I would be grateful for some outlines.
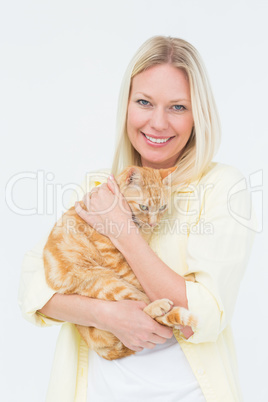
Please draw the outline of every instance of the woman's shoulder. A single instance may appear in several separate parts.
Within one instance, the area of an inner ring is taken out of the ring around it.
[[[245,180],[244,174],[236,167],[219,162],[211,162],[211,163],[200,179],[200,183],[210,183],[217,186],[228,185],[234,184],[240,182],[241,180]]]
[[[245,197],[247,192],[247,182],[245,177],[243,173],[236,167],[219,162],[212,162],[202,176],[198,182],[197,188],[201,191],[206,193],[206,197],[212,199],[216,202],[220,201],[229,197],[230,198],[232,194],[236,194],[239,193],[241,197]]]
[[[254,232],[258,232],[258,223],[252,203],[251,193],[248,178],[236,167],[217,162],[213,162],[206,173],[200,181],[202,193],[205,197],[207,210],[221,211],[225,211],[225,217],[231,217],[245,227],[250,229]]]

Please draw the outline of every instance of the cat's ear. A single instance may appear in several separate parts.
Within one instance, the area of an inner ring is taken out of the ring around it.
[[[138,167],[134,166],[133,166],[129,168],[126,173],[126,179],[125,177],[126,183],[127,184],[142,184],[143,182],[142,176],[140,172]]]
[[[172,173],[177,169],[177,166],[175,166],[170,168],[164,169],[159,169],[159,172],[161,176],[162,180],[164,179]]]

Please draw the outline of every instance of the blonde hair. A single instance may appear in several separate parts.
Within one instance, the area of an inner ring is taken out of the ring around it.
[[[138,50],[130,62],[124,75],[119,96],[117,118],[117,141],[112,169],[112,173],[115,175],[119,174],[124,168],[130,165],[136,165],[141,166],[140,155],[134,148],[129,140],[126,127],[128,103],[131,88],[132,78],[136,75],[153,66],[159,64],[170,64],[185,71],[189,80],[194,126],[189,139],[181,155],[176,164],[178,168],[174,174],[173,181],[173,185],[187,184],[199,178],[206,170],[211,162],[220,142],[220,124],[216,106],[204,65],[198,52],[191,44],[184,40],[177,38],[161,36],[154,36],[146,41]]]

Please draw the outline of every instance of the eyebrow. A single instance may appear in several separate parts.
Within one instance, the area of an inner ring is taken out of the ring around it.
[[[173,103],[185,101],[190,102],[190,100],[188,99],[183,98],[179,99],[172,100],[169,102]],[[136,92],[135,95],[140,94],[145,97],[149,99],[152,99],[152,97],[144,93],[140,92]]]

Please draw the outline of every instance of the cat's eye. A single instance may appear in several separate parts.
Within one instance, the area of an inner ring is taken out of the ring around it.
[[[159,211],[164,211],[166,209],[167,205],[167,204],[164,205],[159,208]]]
[[[143,211],[148,211],[149,209],[149,207],[145,205],[139,204],[139,208]]]

